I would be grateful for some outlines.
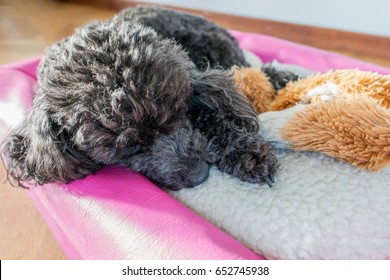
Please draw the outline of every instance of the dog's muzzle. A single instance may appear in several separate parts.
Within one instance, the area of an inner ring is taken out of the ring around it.
[[[196,186],[206,181],[207,180],[209,176],[210,166],[207,162],[203,161],[202,160],[198,166],[193,170],[191,172],[188,176],[187,178],[188,182],[191,186]]]

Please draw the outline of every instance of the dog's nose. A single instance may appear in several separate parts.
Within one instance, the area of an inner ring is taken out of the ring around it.
[[[196,186],[202,183],[208,179],[209,175],[210,165],[204,161],[201,161],[197,167],[193,170],[191,172],[188,176],[187,178],[189,183],[193,186]]]

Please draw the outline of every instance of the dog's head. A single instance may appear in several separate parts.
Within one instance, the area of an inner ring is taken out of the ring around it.
[[[41,184],[56,181],[67,182],[80,178],[104,165],[116,164],[136,153],[147,149],[160,137],[171,133],[180,127],[186,111],[188,98],[191,90],[190,71],[194,66],[184,51],[171,40],[162,38],[154,31],[141,25],[122,22],[107,21],[102,23],[93,23],[78,29],[74,35],[51,46],[47,51],[38,68],[38,80],[37,95],[28,118],[10,138],[4,147],[3,153],[10,174],[20,181],[33,179],[36,183]]]

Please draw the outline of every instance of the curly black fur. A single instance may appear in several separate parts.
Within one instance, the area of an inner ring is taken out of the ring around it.
[[[164,37],[173,39],[187,51],[190,58],[199,70],[203,71],[209,68],[217,68],[230,69],[234,66],[238,66],[249,67],[249,63],[246,61],[243,53],[234,37],[225,29],[202,17],[157,6],[138,6],[128,8],[120,12],[114,20],[133,22],[137,22],[152,28]],[[291,72],[287,71],[280,71],[275,68],[270,63],[263,66],[262,70],[269,78],[276,90],[284,88],[288,82],[297,80],[298,76]]]
[[[210,165],[216,162],[216,156],[211,149],[206,137],[200,133],[198,129],[193,130],[192,125],[188,123],[171,134],[162,136],[144,153],[132,156],[130,159],[124,162],[126,166],[143,174],[156,184],[173,190],[177,190],[183,188],[189,188],[197,185],[208,179],[209,173]]]
[[[253,106],[237,92],[229,73],[221,70],[209,70],[199,73],[185,51],[172,40],[163,38],[152,29],[136,23],[114,20],[101,23],[92,23],[78,29],[74,35],[53,45],[47,51],[38,68],[38,88],[32,109],[27,119],[5,144],[3,152],[9,173],[20,182],[30,180],[40,184],[57,181],[66,183],[83,177],[107,165],[121,164],[140,172],[161,187],[175,189],[195,186],[207,179],[210,165],[215,164],[222,170],[249,182],[270,182],[277,165],[273,149],[258,136],[259,127]]]
[[[181,44],[188,53],[190,58],[201,71],[210,68],[222,67],[224,69],[229,69],[233,66],[249,66],[245,59],[242,51],[239,47],[238,42],[225,29],[202,17],[187,13],[154,6],[138,6],[123,10],[114,20],[122,20],[132,22],[138,22],[155,30],[166,38],[174,38],[177,43]]]

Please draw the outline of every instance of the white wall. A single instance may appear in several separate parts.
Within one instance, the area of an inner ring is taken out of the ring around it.
[[[178,6],[191,8],[202,9],[232,14],[275,20],[294,23],[310,25],[378,35],[390,37],[390,0],[324,0],[320,1],[312,0],[296,0],[292,1],[286,0],[187,0],[148,0],[144,2],[151,2]]]

